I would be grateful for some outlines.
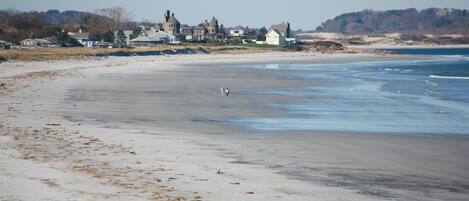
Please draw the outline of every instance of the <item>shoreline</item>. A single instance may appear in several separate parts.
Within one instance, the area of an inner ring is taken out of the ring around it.
[[[85,60],[88,59],[102,59],[108,57],[144,57],[167,56],[196,55],[205,55],[203,54],[224,56],[250,54],[296,54],[323,55],[366,54],[389,55],[388,53],[382,52],[370,52],[370,50],[383,49],[395,49],[446,48],[469,48],[469,44],[449,45],[434,45],[430,44],[420,45],[402,45],[380,44],[373,44],[371,45],[347,45],[345,51],[334,51],[327,53],[291,50],[283,47],[274,47],[268,48],[244,46],[205,46],[191,45],[169,46],[163,46],[151,48],[113,48],[115,49],[101,48],[94,49],[86,48],[44,48],[22,49],[0,50],[0,63],[9,62],[24,62],[47,61]]]
[[[1,118],[1,146],[3,150],[8,150],[2,158],[0,179],[8,182],[1,185],[1,199],[44,200],[50,197],[66,199],[93,200],[221,200],[249,200],[253,199],[282,200],[310,200],[310,195],[302,182],[288,181],[282,176],[260,167],[246,167],[242,164],[230,164],[228,159],[219,156],[212,150],[204,151],[204,146],[191,143],[194,139],[178,138],[167,129],[149,131],[103,128],[71,122],[61,116],[46,111],[54,111],[54,105],[60,105],[67,88],[79,82],[83,77],[92,76],[109,70],[122,73],[135,63],[126,62],[126,58],[107,58],[76,63],[77,60],[53,62],[32,62],[20,63],[21,68],[14,63],[2,72],[2,83],[7,83],[8,88],[1,98],[2,106],[5,119]],[[179,63],[179,58],[146,58],[138,63],[149,65],[158,62],[162,64]],[[187,56],[186,60],[206,62],[218,58],[203,56]],[[363,197],[348,190],[330,188],[336,192],[353,197]],[[185,155],[195,158],[183,164],[177,159]],[[19,191],[20,186],[27,186],[32,189],[26,193]],[[288,191],[302,189],[300,194],[293,194]],[[193,147],[185,154],[179,153],[188,147]],[[277,185],[264,185],[278,179]],[[172,64],[161,69],[178,68]],[[204,160],[208,165],[196,165]],[[28,101],[31,96],[38,98],[33,101]],[[159,133],[150,136],[144,132]],[[234,55],[232,59],[236,60],[240,57]],[[22,169],[22,173],[16,172],[18,168]],[[64,143],[68,144],[69,148],[63,147]],[[318,185],[317,190],[323,190]],[[220,191],[220,187],[227,190]],[[320,194],[328,196],[325,192]],[[54,99],[45,98],[50,96]]]
[[[446,49],[457,48],[469,48],[469,44],[446,45],[444,45],[426,44],[422,45],[400,45],[382,44],[374,44],[370,45],[351,45],[346,47],[361,49],[426,49],[439,48],[443,49],[448,48]]]
[[[0,101],[4,116],[1,120],[0,146],[5,150],[0,167],[4,171],[0,178],[10,182],[1,185],[0,195],[7,195],[6,199],[39,200],[35,198],[45,199],[49,196],[85,200],[150,200],[154,199],[173,200],[335,200],[339,198],[346,200],[387,200],[375,192],[364,194],[356,189],[331,183],[325,184],[298,180],[305,175],[288,176],[289,166],[269,168],[275,158],[267,158],[264,162],[257,159],[277,154],[261,148],[257,142],[261,140],[285,150],[284,154],[294,154],[293,150],[278,143],[289,137],[284,135],[268,136],[252,136],[235,129],[231,135],[213,135],[220,132],[220,128],[211,128],[214,132],[177,121],[166,126],[156,125],[152,128],[130,128],[111,119],[106,129],[100,121],[94,126],[84,121],[70,121],[72,117],[92,107],[79,104],[82,97],[75,100],[66,99],[78,89],[96,89],[91,85],[87,86],[85,80],[99,86],[108,82],[96,82],[104,76],[142,76],[152,72],[160,79],[153,89],[155,93],[169,93],[162,90],[169,86],[174,86],[168,90],[180,95],[195,90],[196,94],[184,95],[188,104],[198,104],[198,92],[203,96],[216,89],[206,89],[202,86],[212,86],[208,79],[224,79],[217,76],[228,76],[232,84],[249,87],[254,84],[262,84],[262,80],[271,78],[261,73],[248,70],[225,69],[218,72],[211,71],[205,64],[210,63],[246,63],[276,60],[305,62],[354,58],[361,55],[325,55],[282,53],[264,53],[247,55],[197,55],[166,57],[143,57],[94,59],[82,61],[78,60],[52,62],[10,63],[0,65],[7,68],[0,71],[1,83],[7,83],[10,92],[3,92]],[[324,149],[320,143],[343,149],[352,149],[359,152],[349,156],[361,160],[358,155],[367,153],[368,149],[358,149],[352,145],[363,145],[373,150],[381,145],[386,149],[393,150],[391,145],[397,145],[408,139],[422,147],[441,145],[433,136],[400,139],[395,136],[358,136],[335,133],[314,132],[318,137],[319,144],[313,143],[318,163],[312,167],[322,164],[342,168],[340,164],[342,151]],[[181,96],[177,96],[172,99],[156,99],[152,104],[161,106],[161,114],[154,117],[166,119],[161,125],[177,120],[186,114],[179,114],[172,108],[165,109],[165,104],[177,103]],[[205,112],[215,115],[229,114],[233,110],[220,111],[216,103],[211,105],[213,111],[199,105]],[[20,186],[25,185],[39,189],[26,194],[9,186]],[[450,139],[443,142],[463,149],[465,145],[458,139]],[[187,79],[195,74],[208,74],[205,82]],[[238,111],[249,103],[234,99],[229,104],[239,105]],[[300,83],[278,80],[273,83],[295,85]],[[351,163],[348,171],[342,172],[347,177],[353,168],[360,168]],[[320,172],[320,180],[327,178],[330,173]],[[299,142],[306,139],[299,134],[294,137]],[[363,155],[364,159],[380,156],[377,149],[377,156]],[[339,143],[347,138],[351,145]],[[56,72],[51,74],[44,73],[30,74],[32,72]],[[14,169],[19,167],[24,170],[21,174]],[[180,124],[181,129],[170,129]],[[402,58],[399,56],[385,56],[389,58]],[[118,88],[125,91],[126,84]],[[364,54],[367,59],[375,56]],[[241,76],[237,82],[234,75]],[[413,149],[403,146],[402,150]],[[434,151],[437,156],[443,152]],[[192,83],[196,88],[187,87]],[[325,157],[329,151],[331,158]],[[408,164],[407,159],[399,159]],[[239,140],[236,136],[245,136]],[[41,191],[49,193],[44,196]]]

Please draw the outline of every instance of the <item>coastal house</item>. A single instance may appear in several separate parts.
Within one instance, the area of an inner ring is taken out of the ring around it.
[[[185,38],[183,39],[187,41],[191,41],[193,40],[193,36],[194,32],[193,27],[191,27],[187,25],[183,25],[181,26],[180,35]]]
[[[60,46],[56,40],[52,38],[30,38],[20,41],[20,44],[22,47],[33,48],[41,47],[46,48],[51,48],[60,47]]]
[[[291,30],[290,23],[286,22],[284,22],[276,25],[272,25],[270,30],[266,35],[266,42],[267,44],[276,45],[287,45],[285,44],[291,45],[296,44],[296,38],[294,38],[291,32]],[[280,36],[277,35],[280,34]]]
[[[266,43],[270,45],[284,45],[285,43],[285,38],[278,30],[274,29],[270,29],[270,30],[266,35]]]
[[[155,25],[157,26],[148,26],[140,25],[139,28],[141,31],[142,32],[138,34],[150,35],[155,33],[159,31],[160,31],[164,30],[162,29],[160,24]]]
[[[247,31],[246,31],[244,27],[240,26],[236,26],[236,27],[230,29],[230,36],[232,37],[236,37],[241,38],[245,36]]]
[[[223,25],[220,26],[218,20],[213,16],[211,20],[208,24],[206,28],[208,33],[205,38],[208,40],[217,41],[224,40],[225,36]],[[207,23],[207,20],[206,21]]]
[[[272,29],[276,30],[285,38],[290,38],[292,37],[290,24],[291,23],[285,22],[280,23],[282,24],[272,25],[270,29]]]
[[[204,25],[205,24],[200,24],[196,27],[195,27],[194,31],[193,38],[195,41],[204,41],[206,36],[208,33],[208,31]]]
[[[96,44],[100,41],[96,41],[91,40],[83,42],[83,47],[90,48],[94,48],[95,44]]]
[[[128,46],[135,47],[151,47],[155,46],[159,44],[171,44],[180,43],[181,38],[185,39],[185,34],[191,34],[192,36],[192,31],[190,27],[186,25],[182,28],[180,23],[175,16],[175,14],[170,12],[168,9],[164,15],[162,22],[156,26],[138,26],[142,31],[138,37],[128,40]],[[184,32],[181,35],[181,30]],[[128,37],[129,39],[131,34],[130,33]],[[126,34],[125,30],[123,34]]]
[[[219,32],[219,27],[218,20],[213,16],[209,24],[208,25],[208,33],[210,34],[214,34]]]
[[[225,32],[222,24],[221,26],[220,26],[217,19],[214,16],[210,21],[210,23],[207,19],[194,28],[193,33],[193,39],[196,41],[220,41],[225,39]]]
[[[15,47],[16,45],[12,43],[6,42],[7,41],[0,40],[0,49],[10,49]]]
[[[113,48],[114,46],[113,44],[108,42],[102,41],[89,41],[88,40],[86,48],[87,47],[94,48]]]
[[[155,46],[159,44],[178,43],[179,40],[172,34],[162,31],[160,31],[150,35],[141,35],[136,38],[130,40],[130,46],[133,47],[151,47]]]
[[[181,28],[180,33],[184,35],[193,35],[193,28],[188,25],[182,25]]]
[[[90,34],[87,32],[82,32],[82,29],[79,29],[79,31],[74,33],[75,32],[69,32],[68,35],[78,41],[81,45],[86,46],[86,45],[90,39]]]
[[[175,16],[175,14],[173,13],[171,14],[170,10],[167,10],[166,14],[165,14],[163,19],[162,26],[164,31],[171,34],[176,35],[180,33],[181,24],[180,23]]]

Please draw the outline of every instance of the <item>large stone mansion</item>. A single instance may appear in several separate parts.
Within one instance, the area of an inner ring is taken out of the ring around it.
[[[174,13],[172,13],[168,10],[164,16],[161,26],[162,30],[168,33],[172,34],[182,40],[198,41],[211,40],[223,40],[225,37],[225,32],[222,24],[220,27],[218,20],[214,16],[210,21],[206,20],[194,27],[186,25],[181,25],[181,24],[176,17]]]

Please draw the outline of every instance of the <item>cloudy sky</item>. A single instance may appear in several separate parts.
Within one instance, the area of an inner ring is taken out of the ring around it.
[[[196,24],[207,18],[214,16],[218,17],[220,22],[227,26],[244,25],[252,27],[270,26],[272,24],[284,21],[291,22],[294,29],[300,29],[309,30],[314,28],[326,20],[344,12],[359,11],[366,9],[383,10],[390,9],[415,8],[420,9],[432,7],[443,7],[450,8],[469,9],[469,0],[289,0],[285,1],[269,0],[181,0],[0,0],[0,9],[7,9],[11,8],[28,11],[34,10],[45,11],[49,9],[68,10],[93,11],[99,8],[121,6],[125,8],[133,14],[135,20],[139,20],[146,19],[152,21],[159,21],[165,10],[170,9],[175,12],[177,17],[182,23],[191,24]]]

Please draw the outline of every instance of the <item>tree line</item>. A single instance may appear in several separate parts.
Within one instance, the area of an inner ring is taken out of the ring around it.
[[[125,29],[135,30],[138,24],[132,21],[132,15],[121,7],[113,7],[95,10],[93,13],[76,11],[68,11],[60,12],[56,10],[50,10],[46,12],[23,12],[15,10],[0,10],[0,40],[4,40],[10,42],[17,43],[27,38],[36,38],[53,37],[63,45],[79,45],[66,33],[71,32],[76,32],[80,29],[90,33],[91,40],[114,42],[114,32]]]
[[[447,34],[469,34],[469,11],[458,9],[451,9],[431,8],[422,10],[412,9],[380,11],[367,10],[343,14],[338,16],[323,23],[318,28],[317,26],[316,31],[327,32],[334,32],[348,34],[368,34],[391,33],[397,32],[411,34],[434,34],[438,35]]]

